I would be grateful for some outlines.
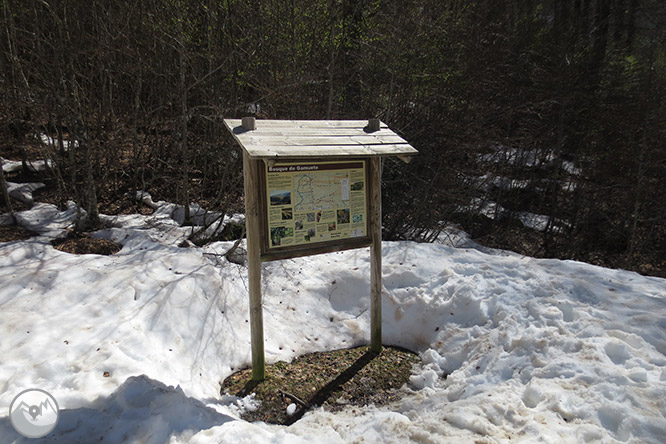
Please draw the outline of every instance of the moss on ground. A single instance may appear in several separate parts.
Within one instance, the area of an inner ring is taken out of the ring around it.
[[[330,411],[337,411],[348,405],[359,406],[371,404],[382,405],[401,398],[400,388],[409,380],[413,366],[421,361],[413,352],[393,347],[385,347],[380,354],[372,353],[368,346],[356,348],[306,354],[295,359],[290,364],[282,361],[266,366],[266,377],[264,381],[256,383],[251,380],[251,369],[242,370],[231,375],[223,383],[221,392],[243,397],[253,393],[260,405],[255,411],[248,411],[243,414],[243,419],[250,421],[263,421],[275,424],[290,424],[298,420],[310,407],[321,406]],[[297,405],[296,413],[287,416],[286,408],[293,403]]]

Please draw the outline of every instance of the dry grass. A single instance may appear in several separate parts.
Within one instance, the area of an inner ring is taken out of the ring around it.
[[[258,384],[251,380],[251,369],[246,369],[233,374],[224,381],[221,392],[241,396],[255,393],[255,399],[261,403],[257,410],[244,413],[243,418],[249,421],[263,421],[276,424],[290,424],[296,421],[311,407],[322,406],[329,411],[338,411],[346,406],[381,405],[399,399],[402,395],[400,389],[408,380],[414,365],[420,362],[418,356],[407,350],[391,347],[385,347],[380,354],[372,353],[367,346],[357,348],[307,354],[299,357],[290,363],[280,362],[266,366],[266,379]],[[289,417],[285,410],[291,402],[297,405],[297,411]]]

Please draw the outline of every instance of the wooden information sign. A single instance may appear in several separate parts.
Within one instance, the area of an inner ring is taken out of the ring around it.
[[[244,119],[225,119],[225,124],[243,149],[243,154],[251,328],[253,380],[264,380],[265,372],[261,283],[261,262],[370,246],[371,262],[371,349],[381,352],[381,157],[394,155],[407,162],[417,151],[376,118],[366,121],[285,121]]]

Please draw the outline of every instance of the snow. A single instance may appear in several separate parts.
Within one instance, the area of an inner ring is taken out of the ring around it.
[[[522,180],[512,179],[502,176],[495,175],[488,173],[485,174],[477,177],[469,177],[470,182],[479,190],[487,191],[493,187],[495,187],[506,190],[521,189],[526,189],[530,184],[530,180]]]
[[[479,176],[465,176],[469,186],[479,191],[484,198],[472,198],[468,204],[458,207],[462,213],[478,214],[494,220],[506,217],[515,217],[524,227],[542,232],[549,228],[551,220],[551,216],[524,211],[509,211],[496,202],[488,198],[489,194],[496,188],[509,193],[531,189],[548,194],[553,187],[559,188],[562,192],[570,193],[576,190],[577,186],[574,180],[565,180],[549,178],[531,179],[516,179],[487,172]],[[476,159],[482,164],[496,164],[504,167],[517,165],[544,171],[548,168],[555,168],[571,176],[578,176],[582,175],[582,168],[576,167],[573,162],[562,159],[555,151],[547,149],[531,149],[513,148],[502,145],[495,145],[490,147],[491,153],[480,155]],[[556,232],[561,232],[563,228],[571,225],[566,220],[554,219],[552,229]]]
[[[442,224],[442,230],[435,240],[434,242],[439,244],[457,248],[472,248],[482,250],[484,249],[484,247],[472,240],[468,233],[463,230],[457,225],[449,223]]]
[[[58,139],[55,139],[43,133],[42,132],[39,136],[40,141],[44,146],[52,148],[59,148],[60,144]],[[78,141],[63,140],[62,142],[63,150],[68,151],[70,147],[78,147]]]
[[[497,220],[512,215],[516,217],[525,227],[533,229],[537,231],[545,231],[549,224],[551,218],[549,216],[522,211],[516,212],[512,212],[506,209],[496,202],[478,198],[473,198],[468,206],[461,207],[461,211],[475,214],[479,214],[491,219]],[[557,232],[561,231],[561,227],[570,225],[566,222],[559,219],[553,219],[556,226],[552,229]]]
[[[59,211],[54,204],[37,203],[29,210],[16,213],[16,218],[21,226],[42,235],[42,241],[50,240],[64,235],[68,228],[73,226],[77,218],[77,213],[80,211],[85,218],[85,210],[78,210],[76,205],[73,201],[68,201],[66,211]]]
[[[122,251],[112,256],[73,255],[55,250],[48,241],[73,224],[77,209],[73,203],[64,211],[40,202],[18,214],[21,224],[41,234],[26,241],[0,243],[0,443],[29,442],[14,431],[7,415],[12,397],[32,386],[51,392],[60,407],[60,420],[53,434],[33,442],[260,443],[314,443],[384,442],[388,443],[527,442],[564,443],[594,442],[664,443],[666,429],[666,280],[620,270],[612,270],[570,261],[536,259],[477,247],[461,233],[450,229],[439,243],[383,242],[383,342],[416,350],[421,357],[401,400],[385,406],[348,407],[335,414],[316,408],[288,427],[241,421],[240,413],[258,407],[253,395],[242,399],[219,393],[221,382],[234,371],[250,364],[247,270],[222,258],[232,242],[218,242],[202,248],[179,248],[192,229],[179,226],[177,206],[140,196],[157,211],[152,215],[101,216],[109,228],[94,234],[123,243]],[[263,264],[265,350],[268,363],[291,359],[304,353],[368,344],[369,336],[369,253],[367,248]],[[194,211],[202,224],[205,213]],[[444,239],[460,247],[444,245]]]
[[[9,173],[20,171],[22,168],[22,162],[20,161],[7,160],[1,157],[0,158],[0,163],[4,172]],[[53,166],[52,160],[39,160],[37,161],[28,161],[27,166],[29,170],[34,172],[39,171],[44,171]]]
[[[33,203],[33,192],[45,186],[43,183],[19,183],[7,182],[7,189],[9,196],[20,201],[27,203]]]
[[[480,155],[479,160],[484,162],[514,165],[518,164],[530,167],[535,167],[540,168],[544,166],[549,166],[556,165],[568,174],[574,175],[578,175],[582,174],[582,170],[576,166],[573,162],[561,159],[553,150],[513,148],[501,145],[496,145],[491,148],[495,151],[489,154]]]
[[[536,214],[528,212],[518,212],[517,214],[518,218],[525,227],[531,228],[537,231],[545,231],[547,228],[550,220],[550,216]]]
[[[518,190],[525,190],[534,185],[536,190],[541,190],[550,186],[554,181],[557,185],[563,192],[573,192],[576,188],[575,182],[563,180],[543,179],[538,180],[518,179],[513,179],[503,176],[496,175],[489,173],[479,176],[466,176],[468,183],[478,190],[488,192],[494,187],[507,191]],[[566,167],[568,172],[570,167]]]

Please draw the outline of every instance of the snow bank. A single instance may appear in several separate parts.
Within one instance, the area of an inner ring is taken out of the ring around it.
[[[196,400],[185,396],[180,388],[168,387],[159,382],[142,375],[135,377],[130,377],[109,396],[101,397],[90,403],[77,408],[61,409],[57,427],[58,434],[61,441],[70,443],[100,441],[107,443],[115,443],[140,442],[148,444],[166,443],[171,437],[176,437],[181,441],[186,441],[201,430],[206,430],[232,420],[229,416],[224,415]],[[6,417],[0,420],[0,428],[10,429],[3,436],[9,443],[22,437],[5,424]],[[39,440],[30,440],[30,442],[52,442],[52,435]]]
[[[22,168],[22,161],[17,161],[7,160],[0,157],[0,163],[4,172],[9,173],[20,171]],[[39,171],[44,171],[53,166],[52,160],[48,160],[28,161],[27,166],[29,170],[34,172]]]
[[[7,189],[9,196],[25,203],[33,203],[33,192],[45,186],[43,183],[19,183],[7,182]]]
[[[54,204],[37,203],[29,210],[23,211],[16,213],[18,224],[34,232],[41,234],[43,240],[48,240],[62,236],[68,229],[73,227],[77,218],[77,213],[84,221],[86,214],[85,210],[78,209],[76,204],[72,201],[68,201],[66,211],[59,211]]]
[[[477,198],[473,198],[468,206],[461,207],[460,210],[464,212],[482,215],[490,219],[496,220],[507,216],[515,215],[520,222],[526,227],[539,231],[545,231],[551,219],[549,216],[526,212],[512,212],[506,209],[499,204],[493,201]],[[566,222],[559,219],[554,219],[553,222],[557,225],[553,230],[557,232],[561,231],[561,227],[570,225]]]
[[[45,146],[55,149],[59,149],[60,143],[58,139],[55,139],[43,133],[39,135],[40,142]],[[79,145],[78,141],[62,140],[62,146],[65,151],[68,151],[72,147],[77,148]]]
[[[545,166],[557,166],[566,172],[573,175],[579,175],[583,172],[580,168],[576,167],[574,163],[566,160],[560,159],[553,150],[535,149],[524,149],[507,147],[502,145],[497,145],[492,147],[495,152],[478,156],[479,161],[491,163],[501,163],[511,165],[519,164],[524,166],[541,168]]]

